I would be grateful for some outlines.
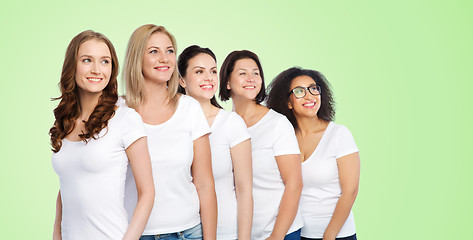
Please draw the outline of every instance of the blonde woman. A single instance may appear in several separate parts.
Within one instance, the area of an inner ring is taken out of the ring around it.
[[[60,81],[61,101],[54,111],[55,119],[54,126],[50,129],[51,141],[53,149],[52,164],[60,180],[60,189],[57,199],[53,239],[107,239],[111,240],[122,239],[136,240],[142,233],[147,221],[153,205],[154,191],[150,159],[147,148],[146,135],[140,116],[134,110],[124,106],[117,107],[117,88],[118,60],[113,45],[104,35],[91,31],[84,31],[73,38],[67,49]],[[135,211],[131,216],[129,225],[125,210],[123,196],[125,189],[125,181],[127,166],[136,174],[135,194],[138,198],[135,202]]]
[[[210,138],[210,142],[212,154],[212,167],[215,180],[218,208],[217,236],[218,240],[230,240],[234,239],[249,240],[251,236],[252,214],[253,209],[252,186],[251,147],[250,136],[244,121],[239,115],[234,112],[223,110],[215,99],[215,93],[218,87],[218,77],[215,54],[209,49],[194,45],[187,48],[178,56],[178,68],[181,75],[181,85],[180,92],[188,95],[199,101],[212,131]]]
[[[135,109],[142,117],[148,137],[148,142],[156,191],[155,203],[148,222],[141,239],[216,239],[217,208],[214,182],[212,174],[209,138],[210,129],[199,103],[192,98],[178,93],[179,80],[176,62],[176,42],[173,36],[164,27],[150,24],[142,26],[135,30],[129,41],[125,59],[124,78],[126,85],[126,102],[128,106]],[[125,203],[128,213],[132,214],[136,199],[132,174],[129,170]]]

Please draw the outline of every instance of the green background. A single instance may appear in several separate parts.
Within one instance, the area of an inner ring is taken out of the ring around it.
[[[66,48],[71,39],[81,31],[91,29],[105,34],[115,45],[119,58],[122,63],[127,42],[133,30],[147,22],[165,26],[177,39],[179,52],[192,43],[213,49],[220,63],[233,50],[250,49],[261,57],[267,83],[280,72],[294,65],[321,71],[332,84],[337,104],[336,122],[347,126],[352,132],[361,151],[362,167],[360,189],[354,208],[358,236],[360,240],[389,239],[451,239],[468,238],[473,210],[471,189],[473,114],[471,109],[472,95],[471,71],[473,64],[473,4],[468,1],[304,1],[155,1],[84,1],[1,1],[0,6],[0,101],[1,105],[0,232],[1,239],[16,239],[16,235],[38,239],[51,238],[59,180],[52,167],[48,132],[54,120],[52,111],[57,104],[49,99],[59,96],[58,83]]]

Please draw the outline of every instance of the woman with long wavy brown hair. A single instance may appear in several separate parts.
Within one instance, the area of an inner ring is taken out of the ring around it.
[[[61,101],[54,111],[55,121],[50,133],[53,154],[52,159],[53,167],[60,179],[60,188],[56,204],[56,219],[54,225],[53,239],[136,239],[141,235],[153,205],[154,191],[145,131],[139,115],[132,109],[116,105],[118,97],[117,90],[118,60],[113,45],[103,34],[91,31],[84,31],[73,38],[67,49],[59,86],[62,95],[55,99]],[[126,172],[129,162],[136,175],[136,183],[138,191],[138,204],[129,224],[123,203]]]

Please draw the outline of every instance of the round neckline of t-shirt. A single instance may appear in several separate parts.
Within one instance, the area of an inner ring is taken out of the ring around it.
[[[112,117],[109,120],[107,126],[108,127],[110,123],[115,117],[116,115],[117,117],[118,112],[124,107],[119,105],[118,104],[118,100],[116,104],[117,108],[114,113]],[[70,140],[65,137],[62,139],[64,140],[71,143],[77,143],[84,142],[84,140],[74,141]]]
[[[223,112],[226,110],[222,109],[219,109],[219,111],[216,116],[210,127],[211,131],[213,131],[216,127],[219,120],[220,122],[221,115],[223,115]]]
[[[257,122],[253,125],[247,128],[250,129],[262,124],[266,118],[269,118],[270,112],[274,112],[277,113],[274,110],[270,109],[269,109],[267,113]]]
[[[146,127],[157,128],[167,125],[168,123],[173,121],[173,120],[180,110],[182,105],[181,102],[183,98],[187,97],[187,95],[180,95],[178,101],[178,105],[175,111],[171,117],[169,119],[162,123],[158,124],[150,124],[143,122]]]
[[[331,121],[330,121],[322,136],[320,141],[319,142],[317,146],[311,154],[305,161],[301,162],[301,164],[303,164],[310,161],[313,158],[315,158],[315,156],[318,151],[319,147],[323,142],[328,131],[329,130],[331,130],[331,127],[333,122]]]

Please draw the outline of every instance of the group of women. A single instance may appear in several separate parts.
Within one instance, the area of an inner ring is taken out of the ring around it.
[[[52,160],[53,166],[60,179],[60,188],[57,199],[53,239],[325,239],[356,239],[354,220],[351,210],[357,194],[360,167],[358,149],[348,128],[332,122],[335,114],[332,93],[324,76],[317,71],[298,68],[291,68],[279,74],[271,83],[268,97],[266,93],[263,70],[258,56],[249,50],[235,51],[227,56],[218,73],[215,54],[209,49],[194,45],[187,48],[176,58],[176,39],[164,27],[148,24],[140,27],[134,31],[129,41],[122,75],[126,86],[126,96],[118,98],[117,89],[118,62],[114,47],[104,35],[91,31],[84,31],[73,38],[67,49],[60,82],[60,103],[54,111],[55,121],[50,133],[53,153]],[[222,109],[215,96],[218,87],[221,101],[233,100],[233,112]],[[260,104],[267,99],[266,106]]]

